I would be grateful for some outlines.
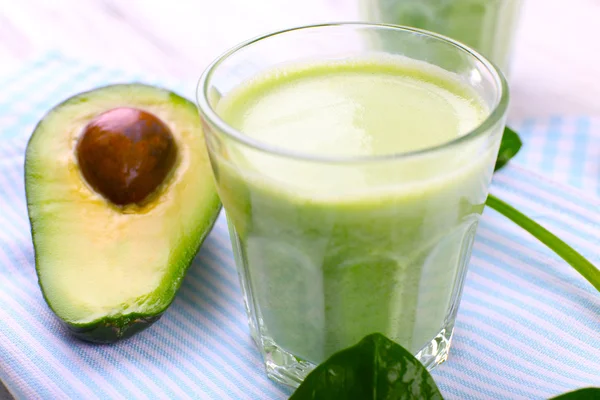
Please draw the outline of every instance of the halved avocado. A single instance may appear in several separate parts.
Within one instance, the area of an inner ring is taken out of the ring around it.
[[[158,319],[171,303],[193,258],[212,227],[221,207],[214,183],[198,114],[194,104],[170,91],[140,84],[108,86],[72,97],[50,111],[38,124],[28,144],[25,162],[25,183],[39,283],[48,305],[76,336],[87,341],[107,343],[118,341],[146,328]]]

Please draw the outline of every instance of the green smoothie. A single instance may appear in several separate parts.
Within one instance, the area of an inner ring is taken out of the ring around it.
[[[483,208],[499,140],[481,136],[454,146],[441,146],[477,127],[489,112],[483,100],[457,77],[430,64],[391,56],[288,65],[253,78],[224,96],[215,109],[225,122],[274,152],[243,146],[230,138],[220,143],[221,153],[212,160],[222,200],[226,208],[243,283],[263,344],[267,342],[313,364],[319,363],[336,351],[356,343],[367,334],[379,331],[416,353],[438,335],[451,331],[462,281],[478,219]],[[416,152],[441,145],[436,151]]]

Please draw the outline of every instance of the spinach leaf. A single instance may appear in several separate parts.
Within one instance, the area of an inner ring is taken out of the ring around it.
[[[313,370],[290,398],[290,400],[327,400],[332,399],[341,400],[350,399],[373,400],[439,400],[443,399],[433,379],[425,368],[410,352],[381,334],[376,333],[367,336],[356,345],[336,353]]]
[[[596,400],[600,399],[600,388],[585,388],[575,391],[566,393],[553,398],[550,400]]]
[[[519,136],[515,131],[508,127],[506,127],[503,133],[497,160],[496,159],[495,169],[496,171],[500,169],[506,165],[510,159],[514,157],[518,153],[522,146],[522,142]]]

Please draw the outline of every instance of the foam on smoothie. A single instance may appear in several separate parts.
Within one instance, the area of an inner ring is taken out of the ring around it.
[[[412,152],[450,141],[474,128],[485,118],[487,110],[482,101],[470,90],[460,83],[454,75],[428,64],[396,57],[376,59],[362,59],[302,64],[271,70],[251,80],[226,96],[219,104],[218,112],[228,124],[247,135],[276,147],[302,153],[327,156],[365,156]]]
[[[451,141],[475,128],[487,116],[488,110],[481,98],[455,75],[432,65],[398,56],[378,56],[352,59],[315,62],[288,65],[265,72],[237,87],[219,102],[217,111],[226,122],[252,139],[276,149],[313,156],[330,157],[358,157],[403,154],[437,146]],[[468,167],[478,150],[475,143],[470,151],[442,151],[397,163],[392,167],[383,163],[357,164],[354,169],[346,166],[321,168],[315,163],[296,161],[240,146],[229,148],[229,155],[258,175],[258,180],[271,179],[281,191],[290,190],[293,196],[302,196],[310,188],[310,197],[336,201],[349,196],[366,196],[379,197],[390,191],[414,192],[417,186],[435,187],[435,179],[439,185],[447,185],[446,171],[458,176],[462,167]],[[399,177],[390,181],[389,173]]]

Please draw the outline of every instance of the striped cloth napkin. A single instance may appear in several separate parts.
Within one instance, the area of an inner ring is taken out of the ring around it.
[[[172,306],[155,326],[131,339],[115,345],[93,345],[77,341],[66,333],[44,302],[37,284],[23,185],[23,158],[26,144],[35,124],[50,107],[75,93],[109,83],[139,81],[182,90],[176,82],[86,65],[52,53],[24,66],[19,72],[0,81],[0,378],[16,399],[286,399],[291,390],[267,380],[259,354],[250,339],[224,217],[220,218],[194,262]],[[522,231],[491,210],[486,210],[479,228],[460,309],[449,361],[432,372],[446,399],[542,399],[580,387],[600,384],[600,295],[570,267]],[[524,121],[514,127],[522,132],[526,146],[517,160],[529,169],[513,163],[495,177],[492,191],[553,230],[600,266],[600,201],[594,196],[600,189],[600,121],[587,118],[555,118],[548,121]],[[191,96],[195,83],[188,82],[181,94]]]

